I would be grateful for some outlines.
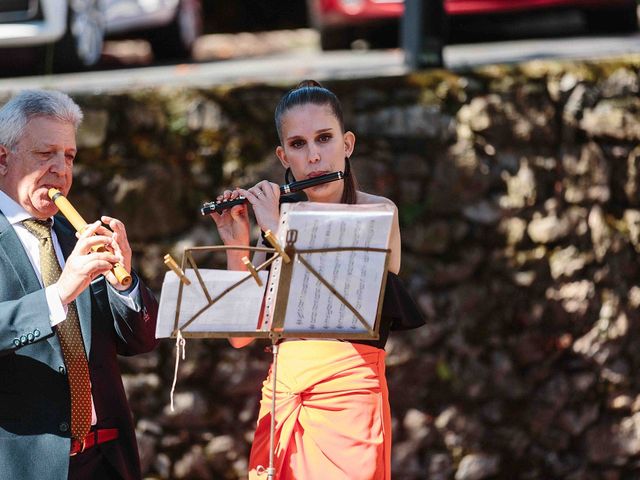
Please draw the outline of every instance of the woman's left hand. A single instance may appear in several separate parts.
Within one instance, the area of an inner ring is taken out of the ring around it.
[[[252,206],[257,223],[262,231],[271,230],[274,234],[277,233],[280,214],[279,204],[280,190],[278,185],[267,180],[263,180],[254,186],[246,190],[240,188],[239,191],[249,202]]]

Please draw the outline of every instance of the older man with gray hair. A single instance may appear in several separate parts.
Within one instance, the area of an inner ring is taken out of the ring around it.
[[[134,429],[117,362],[117,354],[132,355],[147,352],[155,347],[156,299],[133,271],[131,286],[122,285],[113,274],[113,267],[118,262],[131,271],[131,250],[123,222],[105,215],[77,235],[48,195],[49,188],[56,188],[66,196],[71,188],[76,152],[76,131],[82,119],[81,109],[70,97],[60,92],[32,90],[19,93],[0,108],[0,292],[0,470],[2,478],[27,480],[60,479],[137,479],[141,477]]]

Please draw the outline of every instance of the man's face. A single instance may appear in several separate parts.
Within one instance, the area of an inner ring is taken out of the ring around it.
[[[10,151],[0,144],[0,188],[34,217],[42,219],[47,218],[57,213],[57,208],[48,196],[48,188],[57,188],[66,196],[71,188],[73,163],[77,152],[74,125],[47,117],[34,117],[27,124],[23,133],[16,146]]]

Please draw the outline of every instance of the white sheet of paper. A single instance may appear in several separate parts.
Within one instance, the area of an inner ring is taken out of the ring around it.
[[[297,229],[298,234],[295,246],[298,250],[316,248],[351,247],[388,248],[394,208],[387,204],[351,205],[303,202],[282,205],[278,241],[285,246],[287,230]],[[345,251],[302,254],[315,270],[333,286],[364,318],[370,328],[374,328],[381,286],[385,268],[386,252]],[[363,333],[368,332],[358,318],[301,263],[296,260],[293,270],[284,326],[285,333],[300,332],[335,333],[339,339],[341,333]],[[267,296],[265,323],[262,328],[270,328],[281,261],[279,258],[273,265]]]
[[[198,316],[196,320],[183,329],[182,333],[243,332],[248,332],[257,330],[260,310],[269,273],[262,271],[258,273],[264,285],[260,288],[252,277],[228,293]],[[165,275],[161,293],[156,332],[156,338],[165,338],[170,337],[174,329],[180,279],[174,272],[168,271]],[[183,287],[178,324],[183,325],[209,303],[193,270],[188,268],[184,275],[191,281],[191,285]],[[207,269],[198,269],[208,290],[210,298],[213,299],[229,287],[248,275],[247,272]]]

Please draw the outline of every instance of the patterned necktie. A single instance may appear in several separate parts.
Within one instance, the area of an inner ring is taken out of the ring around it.
[[[90,380],[87,359],[83,343],[80,324],[75,301],[68,304],[67,318],[55,327],[61,345],[63,357],[67,368],[71,399],[71,434],[75,439],[83,440],[90,430],[92,414]],[[40,263],[43,282],[46,287],[56,282],[61,274],[61,269],[54,251],[51,233],[51,221],[42,221],[34,219],[24,220],[23,224],[39,241]]]

